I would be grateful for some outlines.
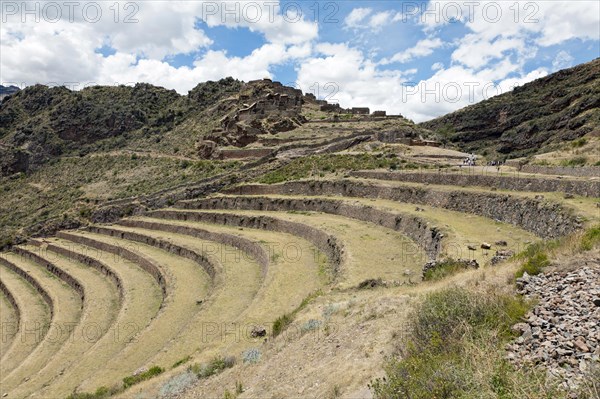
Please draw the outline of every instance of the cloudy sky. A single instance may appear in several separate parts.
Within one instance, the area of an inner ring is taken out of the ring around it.
[[[120,1],[2,1],[0,29],[0,84],[23,87],[32,84],[63,85],[77,89],[93,84],[127,84],[146,82],[174,89],[184,95],[199,82],[231,76],[244,80],[269,77],[344,106],[366,106],[404,115],[416,121],[424,121],[509,90],[515,86],[600,56],[600,2],[581,0],[559,1],[295,1]]]

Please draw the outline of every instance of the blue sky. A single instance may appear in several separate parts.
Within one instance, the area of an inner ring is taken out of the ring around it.
[[[223,2],[199,1],[82,2],[74,9],[53,9],[50,2],[2,2],[0,32],[0,83],[24,86],[37,83],[67,86],[76,89],[93,84],[127,84],[146,82],[174,89],[184,94],[199,82],[231,76],[244,80],[269,77],[346,106],[367,106],[405,115],[417,121],[423,121],[460,108],[558,70],[600,57],[600,2],[594,1],[309,1],[247,1]]]

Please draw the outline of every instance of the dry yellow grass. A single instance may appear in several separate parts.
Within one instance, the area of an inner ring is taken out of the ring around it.
[[[431,226],[435,226],[443,230],[445,235],[441,256],[449,256],[453,258],[476,259],[481,266],[488,263],[491,257],[495,254],[494,250],[488,251],[480,249],[480,243],[487,242],[493,244],[497,241],[502,240],[507,241],[508,245],[506,248],[517,252],[523,249],[527,243],[540,239],[533,234],[518,227],[479,216],[428,206],[421,205],[417,206],[425,211],[417,211],[415,205],[411,204],[379,199],[367,199],[352,197],[334,197],[350,203],[365,205],[389,211],[417,216],[428,221]],[[337,216],[319,214],[312,219],[320,220],[322,216],[333,217],[337,218],[347,225],[349,221],[390,233],[390,230],[370,223],[358,222]],[[426,260],[421,254],[414,252],[414,245],[408,246],[415,255],[416,266],[408,267],[414,272],[420,272],[420,268]],[[273,198],[332,198],[330,197],[311,197],[291,195],[268,195]],[[392,238],[402,236],[396,232],[391,232],[396,234],[383,239],[378,245],[387,246]],[[389,259],[377,259],[383,263],[375,268],[389,268],[393,267]],[[407,278],[401,275],[404,270],[395,268],[394,279],[401,280]],[[361,237],[360,229],[346,229],[351,231],[354,239]],[[369,250],[364,252],[371,253],[371,246],[368,240],[362,240],[362,244],[357,247],[365,246]],[[468,251],[468,245],[477,247],[476,251]],[[298,221],[309,222],[311,218],[307,217]],[[407,238],[403,238],[400,242],[406,242]]]
[[[99,375],[92,376],[81,384],[81,390],[91,390],[106,381],[117,381],[144,365],[182,330],[186,327],[189,321],[200,310],[196,302],[210,294],[210,281],[209,277],[201,266],[189,260],[141,243],[119,239],[104,235],[84,232],[78,233],[97,241],[125,247],[133,252],[151,260],[160,267],[166,277],[169,295],[160,312],[156,315],[148,326],[139,332],[135,341],[129,344],[116,356],[115,366]],[[135,229],[118,228],[123,231],[130,231],[135,230],[140,233],[146,233]],[[172,353],[173,356],[180,358],[187,354]]]
[[[11,345],[5,353],[0,366],[0,376],[4,376],[19,366],[35,349],[44,339],[43,330],[47,328],[50,322],[50,310],[47,304],[31,285],[3,265],[0,265],[0,278],[7,288],[13,295],[21,311],[21,322],[20,329],[17,334]],[[4,389],[4,385],[0,383],[0,392]]]
[[[312,212],[299,214],[286,212],[222,210],[213,212],[221,212],[252,216],[263,215],[305,224],[322,230],[339,238],[344,245],[346,251],[337,288],[341,289],[351,287],[369,278],[382,278],[387,280],[408,281],[409,277],[404,273],[408,271],[414,278],[426,260],[424,252],[416,247],[411,240],[399,233],[373,224],[358,221],[339,216]],[[199,212],[212,212],[210,211],[195,211]]]
[[[90,333],[95,336],[95,330],[110,331],[114,326],[120,306],[119,294],[114,284],[109,281],[104,275],[94,269],[73,261],[56,253],[31,246],[23,246],[23,248],[37,254],[71,275],[83,284],[86,296],[81,321],[73,328],[71,339],[47,362],[39,372],[31,376],[27,384],[22,384],[10,393],[10,397],[19,397],[26,396],[35,392],[43,386],[58,377],[59,373],[68,370],[76,372],[73,366],[85,352],[93,346],[96,340]],[[94,339],[86,339],[87,336]],[[94,331],[90,330],[93,325]]]
[[[0,327],[4,327],[0,331],[0,361],[14,340],[17,330],[16,330],[18,323],[18,317],[15,309],[4,294],[0,292]]]
[[[149,325],[158,312],[161,304],[162,294],[154,279],[147,273],[131,262],[115,255],[60,239],[53,238],[48,241],[59,246],[93,257],[103,262],[120,276],[123,283],[124,294],[124,303],[118,315],[115,323],[109,331],[99,331],[103,334],[86,353],[81,356],[76,363],[71,366],[69,371],[57,377],[51,385],[38,391],[39,397],[60,397],[64,396],[80,385],[82,381],[92,376],[100,377],[114,368],[119,368],[118,360],[115,356],[135,339],[139,333]],[[102,384],[113,384],[114,380],[105,379]],[[99,372],[98,365],[102,365],[102,372]],[[97,330],[92,330],[92,335]]]
[[[60,349],[71,338],[68,329],[78,325],[81,316],[82,302],[77,292],[64,282],[39,265],[14,253],[3,253],[4,258],[25,272],[41,285],[48,293],[53,302],[54,314],[50,328],[44,339],[17,368],[8,373],[2,375],[2,385],[4,390],[8,391],[20,385],[24,379],[36,374]]]
[[[171,222],[176,224],[202,228],[211,231],[235,234],[261,242],[265,249],[274,251],[267,273],[261,282],[261,269],[257,262],[234,248],[218,244],[218,252],[214,252],[215,244],[180,234],[168,234],[169,239],[182,246],[199,251],[210,248],[207,254],[221,264],[225,271],[223,283],[203,307],[203,311],[195,318],[172,344],[156,356],[154,363],[167,365],[177,360],[174,354],[181,353],[180,357],[191,354],[190,349],[197,350],[200,357],[207,358],[218,352],[226,354],[237,352],[243,340],[241,336],[249,332],[246,328],[254,324],[266,325],[285,312],[292,310],[307,294],[320,286],[320,279],[313,249],[309,243],[289,235],[245,229],[241,231],[236,229],[189,222]],[[277,254],[288,245],[293,245],[300,254],[292,259]],[[147,233],[159,236],[166,233],[148,231]],[[141,220],[152,220],[146,217]]]

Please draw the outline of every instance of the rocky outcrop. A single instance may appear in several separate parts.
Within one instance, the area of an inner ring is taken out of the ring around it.
[[[272,185],[247,185],[234,188],[226,191],[231,194],[248,195],[264,195],[268,194],[317,196],[334,195],[351,197],[374,198],[432,206],[466,213],[470,213],[518,226],[544,238],[552,238],[564,236],[582,227],[580,220],[570,210],[563,208],[561,204],[538,199],[514,197],[510,195],[490,193],[443,190],[438,190],[427,187],[417,187],[405,185],[389,186],[350,180],[301,181]]]
[[[359,171],[349,173],[355,177],[382,180],[400,181],[443,185],[466,186],[495,187],[499,189],[518,191],[545,192],[561,192],[574,194],[589,197],[600,197],[600,181],[572,180],[567,179],[547,178],[519,177],[505,176],[492,174],[486,175],[478,175],[447,173],[416,173],[394,172]],[[597,174],[600,174],[600,168],[598,168]]]
[[[519,292],[529,298],[536,298],[538,302],[531,312],[527,314],[525,322],[515,325],[512,329],[521,334],[517,340],[507,346],[508,358],[517,364],[541,364],[546,367],[551,375],[561,381],[564,388],[576,388],[590,367],[600,367],[600,264],[595,267],[585,267],[566,273],[557,272],[535,276],[525,275],[517,280]]]

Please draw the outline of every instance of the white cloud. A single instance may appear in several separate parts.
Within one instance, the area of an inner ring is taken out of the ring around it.
[[[382,27],[388,24],[392,21],[392,17],[393,13],[390,11],[383,11],[385,12],[380,12],[372,16],[369,21],[369,27],[376,31],[380,30]]]
[[[358,28],[363,26],[362,24],[365,19],[374,11],[370,8],[354,8],[348,15],[345,19],[344,23],[347,28]]]
[[[540,69],[524,75],[518,72],[518,66],[511,63],[509,59],[500,60],[498,70],[491,68],[478,71],[462,66],[455,65],[445,69],[442,65],[438,65],[438,69],[434,75],[421,81],[409,83],[408,78],[416,70],[379,70],[377,65],[365,57],[361,51],[343,44],[322,44],[316,47],[319,55],[308,60],[301,66],[298,75],[298,83],[302,88],[309,87],[318,81],[321,87],[327,83],[334,82],[339,88],[339,92],[329,100],[337,100],[343,107],[360,106],[367,106],[373,109],[382,109],[393,115],[399,113],[418,122],[424,121],[461,108],[509,90],[513,87],[545,75],[545,71]]]
[[[444,64],[440,62],[436,62],[431,66],[431,70],[436,71],[444,68]]]
[[[396,54],[389,59],[385,59],[381,61],[381,64],[389,64],[397,62],[400,63],[405,63],[417,58],[423,57],[432,54],[434,50],[443,46],[442,40],[438,38],[434,38],[432,39],[429,38],[418,41],[416,45],[402,52]]]
[[[574,59],[567,51],[563,50],[562,50],[557,53],[557,54],[552,63],[553,70],[558,70],[571,67],[573,64]]]
[[[230,75],[244,80],[271,75],[270,70],[273,66],[310,55],[312,41],[318,37],[318,25],[303,18],[295,18],[290,11],[284,16],[276,4],[245,1],[230,3],[237,7],[237,15],[226,12],[224,3],[194,1],[190,2],[148,2],[134,3],[139,9],[120,9],[117,15],[112,2],[92,3],[102,7],[98,21],[92,24],[82,13],[82,5],[72,13],[63,7],[61,20],[50,22],[40,10],[42,19],[36,23],[33,16],[22,23],[20,13],[1,16],[7,20],[0,25],[0,53],[7,56],[0,57],[0,81],[27,85],[37,83],[69,84],[73,82],[107,84],[142,81],[177,89],[183,93],[203,80],[220,78]],[[231,28],[246,28],[264,35],[266,43],[245,57],[232,57],[223,51],[211,51],[212,40],[196,25],[201,18],[205,19],[208,26],[227,26]],[[205,53],[193,65],[175,68],[164,62],[177,55],[200,52]],[[103,46],[111,48],[117,53],[105,58],[96,51]],[[132,11],[134,22],[125,24],[125,19]],[[31,2],[26,6],[32,9],[39,2]],[[121,8],[125,3],[113,3]]]
[[[524,53],[525,47],[525,43],[523,39],[513,38],[505,38],[499,37],[492,40],[488,40],[477,34],[468,34],[460,40],[458,48],[453,52],[451,57],[452,61],[460,63],[471,68],[480,68],[488,64],[491,60],[500,59],[508,52],[512,52],[516,51],[520,53]]]

